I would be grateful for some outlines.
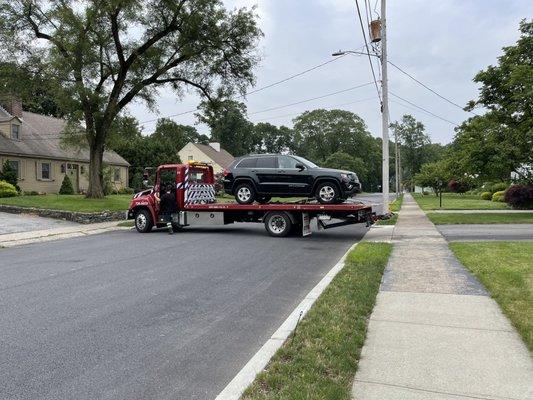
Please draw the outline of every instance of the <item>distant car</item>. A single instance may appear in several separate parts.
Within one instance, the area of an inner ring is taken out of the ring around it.
[[[327,204],[340,203],[353,194],[361,192],[361,185],[355,172],[332,169],[322,168],[304,158],[293,155],[261,154],[244,156],[237,159],[224,171],[224,189],[226,193],[234,195],[237,202],[241,204],[250,204],[256,201],[260,203],[266,203],[273,197],[283,197],[300,196],[315,197],[320,203]]]

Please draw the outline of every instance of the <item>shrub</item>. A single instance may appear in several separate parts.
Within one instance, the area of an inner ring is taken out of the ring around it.
[[[504,200],[508,204],[514,208],[521,209],[533,209],[533,186],[519,185],[513,185],[505,192]]]
[[[507,183],[503,182],[498,182],[491,185],[490,189],[493,193],[497,192],[504,191],[508,188],[509,185]]]
[[[1,182],[0,180],[0,198],[9,197],[14,197],[18,195],[18,193],[14,185],[13,185],[8,182],[2,180]]]
[[[492,196],[492,201],[495,202],[504,202],[505,191],[496,191]]]
[[[224,190],[224,174],[222,173],[219,173],[215,174],[214,178],[215,184],[214,182],[215,194],[218,196],[222,195],[225,193]]]
[[[487,200],[491,200],[492,198],[492,193],[490,192],[484,192],[482,193],[481,193],[480,197],[482,198],[480,199]]]
[[[424,190],[422,191],[422,195],[429,195],[429,192]]]
[[[2,167],[2,169],[0,172],[0,181],[4,181],[14,186],[17,192],[20,192],[20,188],[18,185],[18,179],[16,170],[12,168],[11,164],[10,164],[9,160],[6,160]]]
[[[123,187],[118,190],[118,194],[132,194],[134,193],[134,189],[127,187]]]
[[[74,190],[70,179],[68,176],[69,175],[65,175],[60,188],[59,193],[59,194],[64,195],[70,195],[74,194]]]

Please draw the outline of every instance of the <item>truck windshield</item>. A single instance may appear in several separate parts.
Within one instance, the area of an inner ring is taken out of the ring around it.
[[[304,158],[299,156],[294,156],[293,154],[293,157],[308,167],[313,168],[320,168],[319,166],[308,160]]]

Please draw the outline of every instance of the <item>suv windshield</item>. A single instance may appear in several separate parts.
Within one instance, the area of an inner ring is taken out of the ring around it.
[[[312,168],[320,168],[319,166],[308,160],[302,157],[296,156],[297,155],[292,155],[292,157],[293,157],[305,165]]]

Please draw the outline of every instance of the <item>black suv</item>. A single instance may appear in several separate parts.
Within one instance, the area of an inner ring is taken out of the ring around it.
[[[339,203],[355,193],[361,193],[361,185],[357,176],[354,172],[322,168],[303,158],[293,155],[260,154],[244,156],[237,159],[224,171],[224,188],[226,193],[234,195],[239,204],[249,204],[254,202],[265,203],[269,201],[272,196],[282,197],[299,196],[315,197],[320,203],[327,204]]]

